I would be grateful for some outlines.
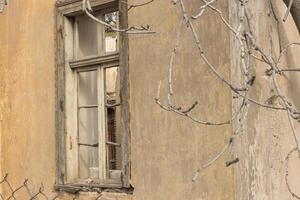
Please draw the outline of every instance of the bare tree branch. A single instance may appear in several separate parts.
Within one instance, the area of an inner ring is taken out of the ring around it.
[[[299,200],[300,200],[300,196],[293,192],[289,183],[288,177],[289,175],[289,164],[290,158],[293,153],[297,151],[298,148],[296,147],[297,148],[293,148],[287,155],[285,159],[285,179],[286,185],[288,190],[292,196],[293,197]]]
[[[139,7],[144,6],[145,6],[155,1],[153,0],[150,0],[146,1],[142,3],[132,4],[128,4],[129,6],[128,5],[128,10],[132,10],[130,9]]]
[[[300,34],[300,0],[283,0],[286,5],[287,5],[287,6],[289,10],[289,6],[291,6],[290,9],[290,11],[295,22],[299,32]]]
[[[125,29],[119,29],[112,25],[98,18],[92,14],[92,9],[90,4],[90,0],[82,0],[82,9],[85,13],[85,14],[98,23],[104,26],[109,28],[113,31],[118,32],[125,32],[128,34],[152,34],[156,32],[150,30],[150,26],[149,25],[145,26],[138,26],[140,27],[132,26]]]

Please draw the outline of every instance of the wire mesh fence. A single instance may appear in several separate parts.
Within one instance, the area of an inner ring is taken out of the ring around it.
[[[57,200],[61,199],[59,194],[54,195],[50,196],[51,195],[46,194],[44,186],[42,183],[38,189],[34,190],[29,183],[29,179],[25,179],[22,183],[17,186],[13,186],[12,182],[9,178],[9,174],[5,174],[5,176],[1,179],[0,184],[0,200],[44,200],[42,199],[49,200]],[[100,200],[103,196],[102,194],[98,194],[93,198],[96,200]],[[75,194],[73,197],[69,197],[68,199],[76,200],[80,199]]]
[[[2,179],[0,182],[0,188],[1,188],[0,192],[0,196],[1,200],[7,200],[14,199],[12,200],[23,199],[29,199],[27,200],[39,199],[43,198],[46,199],[50,199],[55,200],[53,199],[58,199],[58,196],[57,196],[50,198],[44,193],[44,187],[42,183],[40,187],[37,191],[31,191],[29,184],[28,179],[25,179],[23,183],[16,187],[12,185],[10,181],[9,180],[9,176],[7,173]]]

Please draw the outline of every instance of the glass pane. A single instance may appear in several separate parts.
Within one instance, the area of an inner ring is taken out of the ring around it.
[[[120,115],[121,117],[120,108],[120,101],[119,94],[120,94],[119,90],[120,86],[119,81],[119,67],[112,67],[110,68],[106,68],[105,71],[106,98],[106,102],[107,106],[106,115],[107,130],[108,150],[107,154],[108,156],[108,165],[110,170],[121,170],[122,166],[122,158],[121,145],[122,137],[120,129]]]
[[[78,75],[78,101],[79,106],[97,105],[97,71],[90,71],[88,72],[79,72]]]
[[[97,144],[98,142],[98,116],[98,109],[96,108],[81,108],[79,111],[79,141],[80,143],[91,144]]]
[[[78,115],[79,117],[78,121],[79,127],[79,178],[98,178],[98,172],[97,174],[99,164],[98,143],[98,108],[81,108]]]
[[[78,42],[77,40],[78,45],[77,54],[77,58],[81,58],[87,56],[95,55],[99,55],[104,46],[102,39],[103,37],[103,26],[94,21],[87,16],[81,16],[76,18],[77,23],[78,35]]]
[[[105,30],[105,51],[108,52],[114,52],[118,50],[118,33],[117,33],[111,29],[113,28],[107,27]],[[116,28],[118,28],[118,12],[113,12],[105,14],[105,19],[106,23],[107,23]]]
[[[98,178],[99,170],[98,168],[99,164],[98,141],[98,127],[97,88],[97,71],[88,71],[86,72],[78,72],[78,121],[79,153],[79,178]]]
[[[87,179],[89,178],[94,179],[98,179],[99,177],[98,152],[98,148],[96,147],[83,146],[79,146],[79,178],[82,179]]]

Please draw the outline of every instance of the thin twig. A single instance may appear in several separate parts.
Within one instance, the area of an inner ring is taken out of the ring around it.
[[[112,31],[119,32],[124,32],[128,34],[153,34],[156,32],[150,30],[150,26],[141,26],[137,27],[133,26],[123,29],[121,29],[117,28],[110,24],[96,17],[91,13],[92,11],[89,0],[82,0],[82,8],[85,13],[85,14],[98,23],[106,27],[109,27]]]
[[[294,0],[290,0],[288,7],[283,19],[284,23],[286,21],[289,15],[291,8],[293,4]]]
[[[289,164],[290,156],[299,149],[296,147],[297,148],[293,148],[287,155],[285,159],[285,180],[287,188],[289,192],[292,196],[293,197],[299,200],[300,200],[300,196],[294,193],[290,186],[288,178],[289,174]]]
[[[130,4],[128,8],[128,10],[132,10],[130,9],[135,8],[147,5],[153,2],[154,2],[154,0],[150,0],[143,3],[135,4]]]

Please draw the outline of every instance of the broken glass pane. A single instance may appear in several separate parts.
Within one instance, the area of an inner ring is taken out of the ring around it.
[[[118,33],[113,30],[112,28],[108,27],[106,27],[105,30],[105,52],[114,52],[118,50]],[[106,23],[110,24],[112,27],[116,28],[120,27],[118,25],[118,12],[113,12],[105,14],[105,19]]]
[[[107,133],[107,137],[108,153],[107,151],[109,170],[121,170],[122,163],[121,144],[122,137],[120,129],[120,119],[121,115],[120,108],[120,100],[119,96],[120,94],[119,90],[120,86],[119,81],[119,68],[117,67],[105,68],[105,80],[106,102],[107,106],[106,113]]]

